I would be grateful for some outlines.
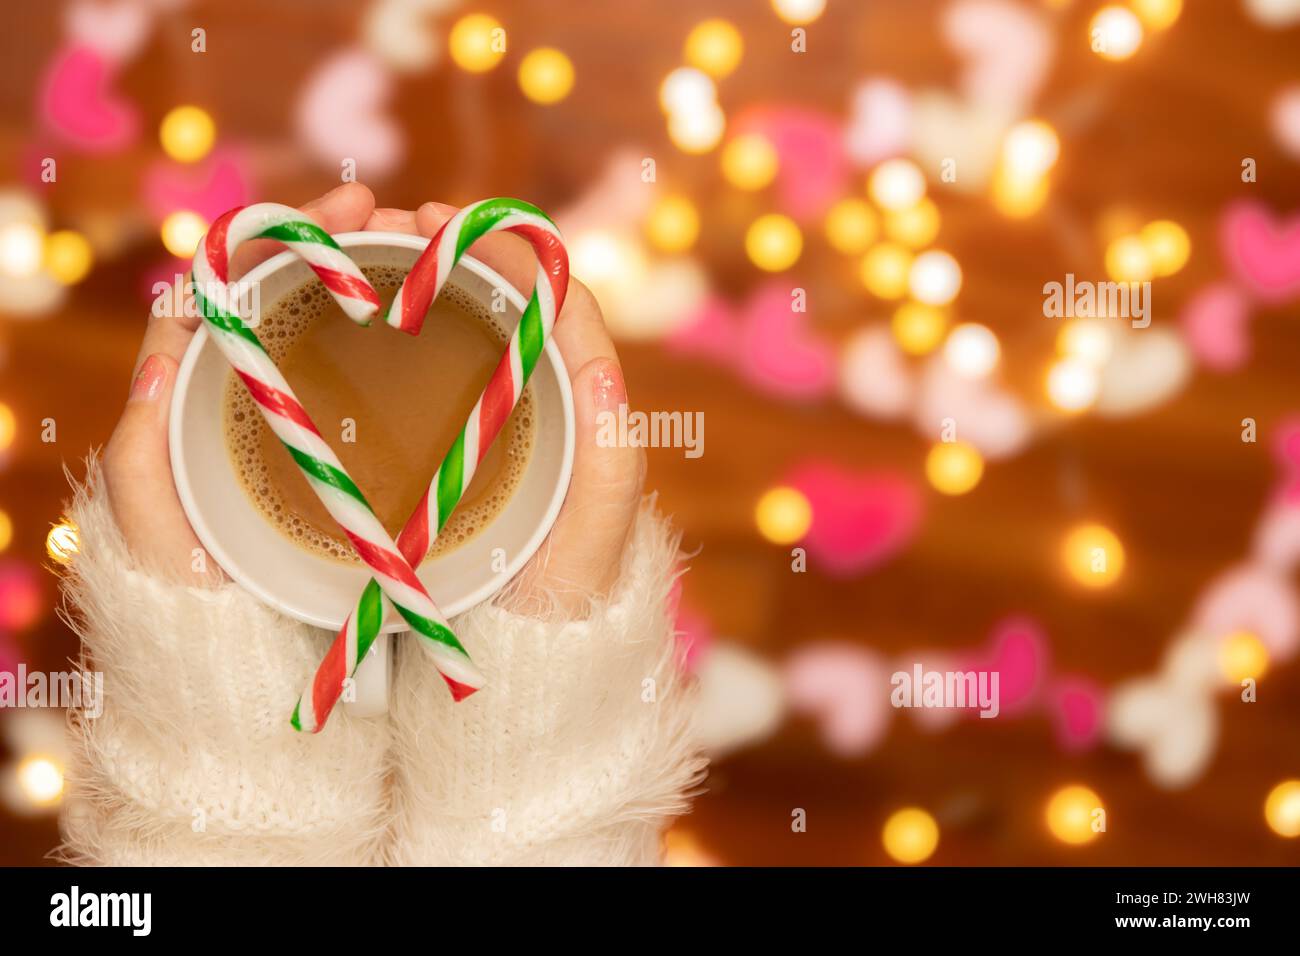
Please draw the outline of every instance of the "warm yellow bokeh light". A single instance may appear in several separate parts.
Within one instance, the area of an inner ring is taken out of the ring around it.
[[[1282,782],[1271,790],[1266,799],[1264,813],[1266,821],[1271,829],[1280,836],[1291,838],[1300,836],[1300,780],[1293,779]]]
[[[761,189],[770,184],[776,175],[778,167],[778,155],[776,149],[767,138],[759,134],[746,134],[732,139],[723,150],[721,156],[721,168],[725,179],[732,185],[743,190],[753,191]]]
[[[779,486],[766,491],[756,504],[755,521],[761,535],[770,542],[781,545],[794,543],[802,538],[811,526],[813,515],[811,504],[803,493],[793,487]]]
[[[1097,523],[1085,523],[1070,530],[1063,541],[1061,555],[1067,573],[1079,584],[1092,588],[1102,588],[1114,584],[1122,574],[1125,562],[1125,555],[1122,543],[1111,530]]]
[[[725,131],[727,117],[715,102],[706,102],[674,110],[669,117],[668,130],[669,136],[676,147],[688,154],[702,154],[711,151],[721,139]]]
[[[657,199],[649,211],[644,227],[647,238],[656,249],[668,253],[679,253],[687,251],[695,245],[699,232],[699,216],[695,206],[690,199],[680,195],[669,195]]]
[[[64,783],[63,772],[55,761],[48,757],[38,755],[25,758],[17,767],[17,778],[21,791],[31,804],[38,807],[50,806],[58,802],[62,794]]]
[[[569,57],[558,49],[546,47],[530,51],[521,62],[517,73],[519,86],[526,97],[536,103],[548,105],[561,101],[571,92],[575,81],[575,70]]]
[[[1124,235],[1113,240],[1108,244],[1105,255],[1106,270],[1111,279],[1122,282],[1141,282],[1150,280],[1154,275],[1154,267],[1152,257],[1146,244],[1136,235]]]
[[[937,237],[940,228],[941,218],[936,204],[927,197],[923,197],[919,202],[903,209],[888,210],[884,218],[884,230],[887,237],[892,240],[915,249],[927,246]]]
[[[1054,166],[1059,156],[1060,144],[1058,135],[1051,125],[1041,120],[1027,120],[1013,126],[1004,140],[1002,157],[1004,169],[1010,175],[1032,179],[1041,177]]]
[[[47,535],[46,542],[46,551],[48,556],[58,564],[67,564],[79,553],[80,547],[79,531],[76,525],[70,521],[64,520],[51,528]]]
[[[1101,367],[1111,357],[1114,345],[1113,334],[1103,320],[1093,318],[1080,318],[1067,321],[1061,328],[1057,336],[1056,345],[1058,353],[1064,357],[1077,359],[1095,367]]]
[[[82,280],[89,272],[93,263],[93,252],[89,241],[81,234],[72,230],[59,230],[48,235],[45,240],[44,257],[44,265],[47,272],[57,281],[65,285],[72,285]]]
[[[787,269],[799,259],[803,244],[802,235],[796,223],[790,218],[780,214],[767,214],[756,220],[746,232],[745,246],[748,257],[756,266],[767,271],[776,272]]]
[[[1190,237],[1182,226],[1172,220],[1158,220],[1148,224],[1139,232],[1138,237],[1147,252],[1153,274],[1158,277],[1166,277],[1176,273],[1182,269],[1190,257],[1191,247]]]
[[[0,228],[0,272],[16,278],[24,278],[32,275],[41,267],[44,250],[44,232],[38,224],[24,221],[10,222]]]
[[[1136,53],[1143,40],[1143,24],[1132,11],[1122,6],[1110,5],[1098,10],[1089,24],[1089,38],[1093,52],[1106,59],[1118,61],[1127,59]]]
[[[701,71],[687,67],[679,67],[668,74],[661,84],[659,92],[659,101],[662,111],[670,114],[688,109],[714,104],[716,100],[716,87],[712,80]]]
[[[200,241],[206,232],[208,224],[198,213],[188,210],[179,210],[168,215],[163,221],[160,231],[162,241],[165,247],[171,254],[180,258],[188,259],[192,257]]]
[[[1092,406],[1097,398],[1100,387],[1100,380],[1096,367],[1083,359],[1070,357],[1051,364],[1046,379],[1046,393],[1051,404],[1060,410],[1073,413],[1082,411]]]
[[[1181,14],[1183,6],[1183,0],[1129,0],[1129,4],[1145,26],[1154,30],[1160,30],[1167,29],[1175,23]]]
[[[13,443],[16,433],[16,418],[11,408],[6,404],[0,402],[0,453],[7,451]]]
[[[836,202],[827,213],[824,224],[827,240],[836,251],[850,255],[856,255],[865,252],[876,238],[879,230],[876,212],[864,199],[846,198]]]
[[[909,159],[897,158],[884,161],[874,169],[868,178],[867,189],[869,195],[877,205],[886,210],[901,210],[916,205],[925,194],[926,186],[924,175],[916,164]]]
[[[1034,176],[1018,175],[1002,167],[994,178],[991,196],[994,207],[1003,215],[1011,219],[1026,219],[1037,213],[1045,204],[1050,192],[1050,179],[1044,175]]]
[[[885,300],[896,300],[902,298],[907,292],[913,256],[910,250],[896,243],[882,242],[868,250],[860,263],[859,274],[862,283],[872,295]]]
[[[1100,829],[1094,829],[1094,819],[1103,819],[1093,815],[1098,811],[1105,812],[1101,799],[1093,790],[1081,785],[1070,785],[1057,790],[1048,801],[1045,811],[1047,825],[1052,835],[1066,844],[1079,845],[1090,842],[1100,835]]]
[[[909,289],[915,300],[932,305],[946,305],[956,297],[962,285],[962,272],[955,258],[949,253],[939,250],[929,250],[916,257],[909,271]]]
[[[977,323],[963,323],[953,328],[944,346],[944,359],[953,370],[966,378],[981,378],[991,373],[1000,361],[1000,343],[995,334],[987,327]]]
[[[4,552],[12,542],[13,536],[13,524],[11,519],[7,512],[0,510],[0,552]]]
[[[773,9],[780,18],[791,25],[802,25],[812,22],[823,14],[826,4],[826,0],[771,0],[771,5]]]
[[[633,285],[642,281],[648,269],[646,258],[639,244],[621,232],[597,229],[577,234],[569,243],[570,262],[573,274],[589,285],[596,286],[612,284]]]
[[[738,66],[743,56],[744,44],[740,31],[726,19],[714,18],[699,23],[688,34],[684,47],[684,57],[687,63],[717,78],[725,77]]]
[[[179,162],[192,163],[201,160],[211,151],[216,139],[216,127],[211,115],[197,105],[183,105],[174,108],[167,113],[160,124],[159,137],[163,149],[169,157]]]
[[[1243,680],[1250,679],[1258,680],[1267,672],[1269,665],[1269,655],[1267,647],[1257,635],[1247,631],[1239,631],[1227,635],[1220,645],[1218,655],[1219,668],[1227,681],[1233,684],[1240,684]]]
[[[925,466],[927,479],[936,490],[946,495],[962,495],[974,489],[981,479],[984,471],[984,458],[972,444],[961,441],[935,443],[927,455]]]
[[[463,17],[454,24],[448,36],[449,51],[454,62],[465,71],[476,73],[488,71],[497,65],[506,53],[506,33],[500,22],[487,14],[475,13]]]
[[[944,309],[918,302],[909,301],[898,307],[891,320],[891,329],[894,339],[902,350],[908,354],[918,356],[928,354],[936,349],[942,341],[948,326],[948,315]]]
[[[920,863],[932,856],[938,846],[940,833],[937,822],[931,814],[920,808],[910,807],[898,810],[887,819],[882,832],[882,843],[887,854],[897,862],[908,864]]]

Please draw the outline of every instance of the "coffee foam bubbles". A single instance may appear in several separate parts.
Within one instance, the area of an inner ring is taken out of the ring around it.
[[[271,479],[262,448],[263,421],[259,407],[232,370],[227,381],[224,400],[225,431],[228,450],[245,491],[261,513],[278,530],[303,549],[326,558],[360,566],[361,562],[347,541],[325,533],[296,514]],[[463,545],[495,519],[520,483],[532,450],[534,431],[534,403],[531,387],[525,389],[511,419],[515,426],[500,437],[510,439],[503,465],[488,494],[480,496],[473,505],[459,504],[430,548],[429,557],[446,554]],[[266,351],[277,364],[332,302],[327,290],[314,279],[265,308],[257,332]],[[505,350],[511,333],[482,303],[458,287],[447,284],[438,297],[482,322]],[[376,289],[395,289],[404,280],[407,270],[378,265],[361,270]]]

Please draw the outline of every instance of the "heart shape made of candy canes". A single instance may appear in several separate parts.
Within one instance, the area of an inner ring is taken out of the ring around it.
[[[383,626],[385,597],[422,641],[457,702],[479,689],[484,681],[415,573],[473,477],[479,463],[512,412],[552,330],[568,287],[568,256],[555,224],[538,208],[519,200],[497,197],[469,205],[448,220],[421,253],[391,304],[385,321],[407,333],[418,334],[429,308],[457,263],[476,240],[493,231],[510,231],[530,242],[539,261],[535,287],[504,354],[418,505],[394,542],[324,439],[253,331],[233,307],[228,265],[237,247],[252,239],[271,239],[283,244],[309,264],[348,317],[364,326],[379,312],[379,297],[359,269],[326,231],[301,211],[271,202],[233,209],[216,219],[194,253],[192,291],[212,339],[249,391],[272,430],[293,457],[311,487],[373,574],[295,709],[291,721],[295,729],[318,732]]]

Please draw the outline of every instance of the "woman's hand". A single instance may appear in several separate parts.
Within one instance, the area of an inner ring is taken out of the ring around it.
[[[644,475],[644,455],[640,449],[597,445],[598,414],[627,401],[622,372],[598,306],[588,289],[574,279],[553,335],[572,377],[577,435],[573,476],[565,504],[547,541],[521,572],[507,600],[512,609],[522,613],[543,613],[553,604],[563,613],[579,612],[589,598],[606,596],[618,575],[621,554],[639,505]],[[184,583],[197,584],[220,581],[220,572],[209,560],[206,573],[193,571],[193,553],[201,546],[185,516],[173,482],[168,451],[168,417],[177,367],[200,321],[185,314],[183,288],[175,287],[149,323],[140,352],[127,405],[105,452],[104,471],[109,500],[128,547],[142,568]],[[431,237],[456,208],[428,202],[416,212],[375,208],[372,193],[360,184],[347,184],[302,207],[328,232],[373,230],[406,232]],[[523,292],[530,290],[537,270],[530,248],[519,238],[495,233],[476,244],[472,252]],[[239,275],[279,249],[274,243],[251,243],[240,251],[231,275]]]

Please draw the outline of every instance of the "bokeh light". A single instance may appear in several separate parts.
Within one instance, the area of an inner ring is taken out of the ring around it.
[[[1100,379],[1094,365],[1080,358],[1066,358],[1051,364],[1047,375],[1046,390],[1050,402],[1058,409],[1068,412],[1079,412],[1091,407],[1096,401],[1100,387]]]
[[[13,524],[9,514],[0,508],[0,553],[4,552],[12,542],[13,536]]]
[[[1090,522],[1073,527],[1066,535],[1062,545],[1061,556],[1066,571],[1073,580],[1087,588],[1104,588],[1114,584],[1122,574],[1125,563],[1125,553],[1121,541],[1115,533],[1101,524]]]
[[[1080,318],[1069,320],[1063,324],[1057,336],[1056,345],[1058,353],[1064,357],[1073,358],[1097,367],[1104,365],[1112,355],[1114,347],[1113,333],[1103,320],[1096,318]]]
[[[1129,4],[1145,26],[1153,30],[1162,30],[1167,29],[1177,21],[1183,9],[1183,0],[1129,0]]]
[[[902,304],[895,311],[891,320],[891,329],[894,339],[902,350],[908,354],[918,356],[929,354],[939,346],[947,330],[949,319],[946,311],[939,307],[911,301]]]
[[[962,285],[962,272],[955,258],[948,253],[940,250],[930,250],[916,257],[909,270],[909,288],[912,296],[920,302],[931,305],[946,305],[956,297]]]
[[[1123,235],[1113,240],[1108,244],[1105,255],[1105,264],[1108,275],[1115,281],[1128,282],[1141,282],[1150,280],[1154,275],[1154,267],[1151,254],[1146,244],[1137,235]]]
[[[791,25],[801,25],[809,23],[820,17],[824,11],[826,4],[826,0],[771,0],[771,5],[773,9],[780,18]]]
[[[1224,637],[1219,647],[1218,656],[1219,668],[1226,681],[1238,685],[1244,680],[1262,678],[1269,668],[1269,657],[1268,648],[1258,636],[1248,631],[1236,631]]]
[[[1122,6],[1111,5],[1102,8],[1093,16],[1089,28],[1089,34],[1093,51],[1103,58],[1118,61],[1128,59],[1136,53],[1143,40],[1143,24],[1132,11]]]
[[[991,196],[994,207],[1007,218],[1015,220],[1026,219],[1040,211],[1045,204],[1050,192],[1050,184],[1047,176],[1029,176],[1017,175],[1003,167],[994,178]]]
[[[674,70],[666,76],[660,87],[659,98],[661,109],[668,114],[714,104],[716,99],[716,88],[713,82],[705,73],[692,68],[682,67]]]
[[[925,465],[926,476],[932,487],[943,494],[953,496],[965,494],[974,489],[981,480],[984,470],[984,460],[979,451],[971,444],[961,441],[939,442],[933,445],[927,455]]]
[[[35,807],[48,807],[58,803],[63,793],[64,781],[63,773],[58,764],[50,757],[41,755],[32,755],[22,760],[17,767],[17,777],[20,789],[25,798]]]
[[[568,96],[574,86],[575,72],[572,62],[566,54],[555,48],[545,47],[530,51],[521,61],[518,71],[518,80],[521,90],[527,98],[539,104],[548,105],[560,102]]]
[[[20,278],[31,276],[39,270],[43,259],[44,237],[43,230],[37,224],[24,221],[16,221],[3,225],[0,229],[0,271],[9,276]]]
[[[1059,137],[1052,126],[1041,120],[1027,120],[1013,126],[1004,140],[1002,159],[1007,173],[1017,177],[1037,178],[1042,176],[1054,166],[1059,156],[1060,146]]]
[[[161,238],[164,246],[172,255],[185,259],[191,258],[208,227],[208,223],[198,213],[188,210],[179,210],[170,214],[163,220],[160,230]]]
[[[72,230],[58,230],[46,236],[44,251],[44,265],[47,272],[57,281],[64,285],[73,285],[80,281],[89,273],[93,263],[93,252],[89,241],[81,234]]]
[[[8,450],[13,443],[16,433],[16,417],[10,406],[4,403],[0,403],[0,455]]]
[[[1080,845],[1088,843],[1100,836],[1100,831],[1094,828],[1094,813],[1099,810],[1105,811],[1099,794],[1085,786],[1076,784],[1063,787],[1053,794],[1046,805],[1045,814],[1047,826],[1054,837],[1067,844]]]
[[[824,223],[827,240],[836,251],[850,255],[860,254],[866,251],[877,236],[879,229],[876,213],[865,200],[849,197],[837,201],[828,211]]]
[[[791,267],[800,257],[803,244],[802,235],[796,223],[790,218],[780,214],[773,213],[761,216],[747,230],[745,241],[746,253],[753,264],[766,271],[779,272]]]
[[[962,323],[954,328],[949,335],[944,348],[944,358],[948,365],[960,375],[970,378],[981,378],[991,373],[999,362],[1001,349],[996,335],[987,327],[977,323]]]
[[[495,67],[505,55],[505,32],[499,21],[487,14],[475,13],[460,18],[453,26],[448,36],[448,44],[451,57],[458,67],[472,73],[485,72]]]
[[[167,155],[178,162],[193,163],[203,159],[211,150],[216,140],[216,125],[209,113],[195,105],[183,105],[174,108],[165,115],[159,127],[159,137],[162,148]]]
[[[684,47],[684,57],[687,63],[717,78],[725,77],[736,69],[743,57],[744,43],[740,31],[729,21],[717,17],[697,24],[687,36]]]
[[[755,521],[760,534],[770,542],[781,545],[790,544],[800,540],[810,528],[813,518],[812,505],[800,490],[786,486],[779,486],[768,490],[760,498],[755,509]]]
[[[892,209],[887,211],[884,218],[884,232],[889,239],[915,249],[927,246],[937,237],[942,222],[937,205],[927,197],[923,197],[919,202],[902,209]]]
[[[725,114],[716,103],[710,102],[674,110],[669,119],[668,130],[670,138],[679,149],[689,154],[703,154],[713,149],[721,139],[725,131],[726,123]]]
[[[940,834],[937,822],[931,814],[921,808],[907,807],[894,812],[887,820],[882,830],[882,843],[887,854],[895,861],[906,864],[920,863],[932,856],[938,846]]]
[[[742,190],[753,191],[762,189],[771,183],[778,171],[778,156],[775,148],[767,138],[759,134],[750,133],[734,138],[724,148],[721,155],[721,166],[724,177],[732,185]]]
[[[63,565],[69,564],[79,552],[80,548],[79,530],[73,522],[65,520],[53,526],[47,534],[45,543],[47,555],[58,564]]]
[[[1300,780],[1292,779],[1280,783],[1269,792],[1265,802],[1264,813],[1267,824],[1278,835],[1289,838],[1300,836]]]
[[[568,243],[572,273],[590,286],[598,286],[610,284],[633,285],[643,279],[648,267],[644,255],[633,240],[620,232],[605,230],[591,230],[577,235]]]
[[[864,286],[872,295],[884,300],[895,300],[903,297],[907,292],[913,258],[911,251],[898,243],[882,242],[869,249],[860,263],[859,276]]]
[[[892,210],[906,209],[918,203],[925,194],[926,186],[924,175],[916,164],[908,159],[897,158],[883,162],[873,170],[868,179],[868,193],[874,202],[883,209]]]
[[[1170,276],[1181,270],[1190,258],[1191,248],[1190,238],[1185,229],[1177,223],[1170,220],[1160,220],[1149,223],[1137,235],[1148,256],[1152,273],[1158,277]]]
[[[667,195],[656,200],[649,211],[644,226],[647,238],[656,249],[668,253],[682,253],[692,248],[698,237],[700,225],[698,212],[693,202],[683,195]]]

